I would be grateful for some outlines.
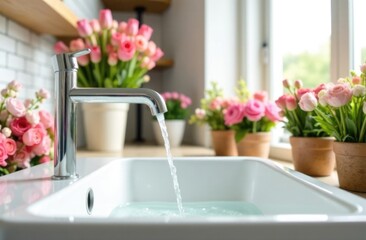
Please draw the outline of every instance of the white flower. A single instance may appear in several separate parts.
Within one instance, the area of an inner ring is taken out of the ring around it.
[[[318,93],[318,98],[320,105],[325,106],[327,106],[326,96],[327,94],[327,90],[324,89],[322,90]]]
[[[358,84],[356,85],[352,88],[352,92],[353,96],[358,97],[364,96],[366,94],[366,90],[365,86]]]
[[[6,137],[10,137],[12,132],[11,129],[7,128],[9,127],[4,127],[1,131]]]

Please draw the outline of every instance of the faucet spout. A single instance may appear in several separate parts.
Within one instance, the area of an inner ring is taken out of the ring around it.
[[[54,174],[53,178],[58,180],[63,179],[77,178],[76,165],[76,111],[77,103],[123,103],[146,104],[150,109],[152,115],[162,114],[167,111],[166,105],[164,100],[160,94],[153,90],[144,88],[129,89],[125,88],[77,88],[77,71],[78,67],[76,57],[90,53],[89,48],[75,53],[66,53],[55,55],[52,59],[55,75],[55,135],[54,158]]]

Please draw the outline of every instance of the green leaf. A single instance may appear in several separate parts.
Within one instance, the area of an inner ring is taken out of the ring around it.
[[[238,142],[244,138],[248,131],[243,129],[238,129],[235,133],[235,141]]]
[[[348,118],[345,119],[346,127],[348,135],[352,136],[352,138],[355,138],[357,135],[357,128],[354,122]]]

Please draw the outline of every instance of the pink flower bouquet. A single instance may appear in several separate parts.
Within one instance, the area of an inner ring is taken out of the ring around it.
[[[236,91],[240,93],[237,101],[230,102],[227,108],[224,113],[225,124],[231,127],[235,132],[235,140],[238,142],[245,137],[246,133],[268,132],[277,124],[275,123],[282,119],[279,114],[280,109],[276,105],[276,104],[267,100],[267,92],[255,92],[250,98],[249,93],[245,89],[245,85],[242,80],[239,84],[240,88]]]
[[[1,91],[0,108],[0,120],[1,128],[0,137],[0,176],[4,175],[32,166],[50,161],[53,157],[54,121],[52,115],[48,112],[44,110],[39,110],[40,105],[45,99],[49,98],[49,94],[46,90],[42,89],[37,92],[35,99],[28,99],[24,102],[16,98],[18,93],[22,86],[17,81],[13,81],[8,84],[6,88]]]
[[[188,108],[192,103],[191,99],[185,95],[181,93],[175,92],[165,92],[160,95],[164,98],[167,108],[168,111],[164,114],[165,119],[168,120],[182,119],[186,119],[189,113]]]
[[[81,87],[131,88],[140,87],[143,82],[150,79],[144,75],[150,70],[155,67],[157,61],[163,56],[163,52],[154,42],[150,40],[153,30],[149,25],[142,24],[140,28],[138,20],[132,18],[125,22],[118,22],[112,18],[111,10],[105,9],[100,11],[99,20],[95,19],[89,21],[85,19],[77,21],[77,28],[81,38],[76,39],[71,41],[69,47],[62,42],[57,42],[54,47],[56,53],[75,51],[87,48],[91,48],[91,54],[79,57],[78,84]]]
[[[287,92],[281,96],[275,101],[277,105],[281,110],[281,115],[286,116],[285,127],[294,137],[324,137],[329,136],[315,120],[313,112],[304,111],[300,106],[299,102],[303,95],[307,95],[307,93],[311,93],[317,94],[324,86],[324,84],[319,85],[316,89],[303,88],[303,84],[301,80],[296,80],[293,84],[289,82],[286,78],[282,83]]]
[[[314,114],[314,119],[323,130],[328,134],[336,138],[336,141],[343,142],[358,142],[362,143],[366,142],[366,138],[365,134],[366,130],[366,64],[361,66],[361,74],[359,75],[352,71],[349,77],[339,79],[336,84],[330,83],[326,84],[322,84],[314,91],[310,91],[301,96],[299,104],[301,109],[304,111]]]
[[[212,88],[206,92],[206,98],[201,99],[200,108],[196,109],[194,114],[191,117],[189,121],[190,124],[196,123],[200,125],[206,124],[206,123],[210,126],[211,130],[230,130],[229,126],[225,124],[224,116],[224,112],[229,105],[230,102],[235,100],[234,99],[225,97],[223,95],[223,89],[219,88],[218,84],[216,82],[212,82]]]

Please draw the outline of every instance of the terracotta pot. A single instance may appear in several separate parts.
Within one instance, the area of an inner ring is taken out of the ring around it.
[[[270,137],[271,137],[269,132],[262,132],[258,133],[250,133],[246,134],[244,138],[239,142],[237,143],[238,155],[241,156],[253,156],[257,157],[268,158],[269,154],[270,146]]]
[[[212,141],[216,156],[236,156],[238,155],[235,141],[235,132],[230,130],[224,130],[220,131],[219,130],[215,131],[211,131],[212,137]]]
[[[334,142],[334,150],[336,158],[338,178],[340,187],[347,190],[359,192],[366,192],[366,143],[352,143]]]
[[[333,150],[333,144],[334,140],[333,138],[311,137],[290,137],[290,142],[292,149],[292,154],[295,170],[311,176],[329,176],[333,172],[335,165],[335,156]]]

